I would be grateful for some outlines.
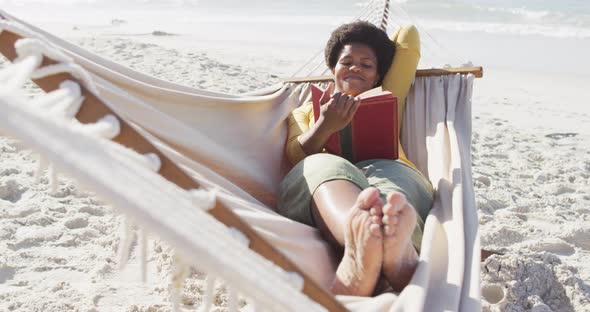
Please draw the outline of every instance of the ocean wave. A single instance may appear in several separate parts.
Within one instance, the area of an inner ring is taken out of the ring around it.
[[[0,0],[0,5],[14,6],[18,7],[27,6],[42,6],[61,7],[84,6],[107,7],[115,7],[119,6],[128,7],[158,6],[181,7],[195,7],[199,4],[200,0],[127,0],[123,1],[113,0]]]
[[[539,20],[547,17],[551,15],[551,12],[547,10],[540,11],[527,9],[523,7],[515,8],[499,8],[487,7],[489,8],[482,7],[478,7],[479,9],[494,13],[506,13],[514,16],[521,17],[528,20]]]
[[[391,2],[391,15],[398,16],[404,16],[408,15],[415,19],[428,19],[465,22],[479,22],[499,24],[529,24],[533,27],[547,25],[569,27],[590,28],[590,2],[583,3],[577,0],[562,0],[558,1],[550,0],[446,0],[439,1],[434,0],[397,0]],[[356,2],[356,6],[366,6],[373,1]]]
[[[439,28],[456,31],[483,31],[491,33],[502,33],[528,35],[540,35],[553,37],[588,38],[590,31],[590,4],[582,4],[573,0],[565,0],[557,2],[545,3],[543,1],[521,0],[504,1],[500,0],[487,0],[455,1],[411,0],[401,4],[393,3],[391,11],[393,19],[406,18],[412,22],[419,24],[423,21]]]
[[[535,35],[549,37],[562,38],[590,39],[590,29],[581,27],[559,25],[561,26],[533,24],[503,23],[458,22],[454,22],[442,20],[423,20],[418,24],[427,29],[433,29],[458,32],[483,32],[492,34],[523,35]]]
[[[570,38],[590,38],[590,4],[584,4],[575,0],[564,0],[557,2],[545,0],[463,0],[393,0],[390,17],[394,24],[401,22],[417,24],[429,28],[460,32],[475,31],[500,34],[529,35]],[[137,0],[0,0],[2,7],[9,5],[28,7],[48,6],[49,7],[74,6],[78,8],[107,7],[114,5],[118,8],[138,10],[136,16],[141,11],[156,7],[168,7],[179,13],[171,17],[176,21],[191,21],[198,17],[201,22],[216,20],[237,23],[316,25],[337,24],[346,21],[364,8],[371,1],[355,0],[326,0],[319,3],[304,5],[295,0],[274,1],[268,0]],[[209,6],[219,6],[221,10],[208,10]],[[347,7],[349,11],[337,11],[336,8]],[[280,9],[277,5],[289,7]],[[119,10],[119,16],[124,14]]]
[[[490,7],[486,8],[479,8],[491,13],[491,15],[498,19],[498,21],[527,23],[540,24],[548,24],[570,26],[574,26],[590,28],[590,14],[584,14],[583,12],[575,13],[557,10],[539,10],[522,7],[517,7],[497,8]]]

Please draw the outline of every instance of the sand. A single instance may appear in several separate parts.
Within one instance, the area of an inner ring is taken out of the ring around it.
[[[579,78],[496,72],[490,71],[486,78],[477,83],[474,104],[473,166],[476,201],[478,207],[482,247],[504,252],[505,256],[493,256],[481,264],[483,297],[488,301],[484,305],[486,311],[590,311],[590,244],[590,140],[590,116],[587,104],[588,91],[580,87],[585,80]]]
[[[589,77],[532,74],[486,69],[486,79],[476,81],[473,108],[473,170],[482,246],[505,254],[493,256],[481,264],[482,288],[484,311],[590,311],[590,140]],[[135,237],[129,265],[118,271],[117,250],[121,217],[87,190],[80,189],[70,178],[60,176],[57,192],[52,194],[47,173],[36,184],[34,177],[39,157],[14,139],[0,135],[0,311],[171,311],[168,289],[171,269],[171,248],[153,236],[149,240],[148,284],[141,284]],[[152,35],[149,41],[120,36],[100,37],[89,36],[72,38],[74,42],[124,65],[167,80],[210,90],[234,93],[253,91],[278,81],[280,73],[267,71],[268,62],[229,63],[213,51],[177,49]],[[204,287],[203,275],[194,271],[186,281],[182,297],[183,309],[193,312],[201,304]],[[227,306],[227,296],[221,285],[216,293],[215,308],[221,311]],[[283,70],[297,68],[296,64],[285,61]]]

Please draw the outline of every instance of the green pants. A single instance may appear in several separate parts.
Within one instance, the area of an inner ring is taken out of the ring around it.
[[[416,169],[398,160],[372,159],[353,164],[343,158],[328,153],[319,153],[307,157],[296,165],[287,175],[280,185],[277,209],[280,214],[299,222],[314,226],[311,210],[312,195],[321,184],[328,181],[341,179],[350,181],[363,189],[373,186],[379,189],[383,201],[385,196],[394,191],[404,194],[409,203],[417,210],[417,225],[412,236],[412,242],[419,251],[424,226],[424,222],[431,208],[433,200],[433,189],[431,183]]]

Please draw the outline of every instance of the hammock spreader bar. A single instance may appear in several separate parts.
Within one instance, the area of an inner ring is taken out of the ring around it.
[[[483,67],[479,66],[473,66],[471,67],[456,67],[442,68],[422,69],[418,69],[415,75],[416,77],[433,76],[439,76],[457,74],[473,74],[475,78],[483,78]],[[329,75],[324,76],[286,78],[282,81],[286,83],[324,82],[328,82],[333,80],[333,76]]]

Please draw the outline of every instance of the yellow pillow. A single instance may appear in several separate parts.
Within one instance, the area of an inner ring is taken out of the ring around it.
[[[401,125],[406,103],[406,98],[415,75],[420,56],[420,41],[418,32],[415,26],[410,25],[401,27],[393,36],[392,39],[396,45],[396,52],[392,64],[385,77],[382,84],[383,89],[390,91],[398,98],[398,127],[402,128]]]

